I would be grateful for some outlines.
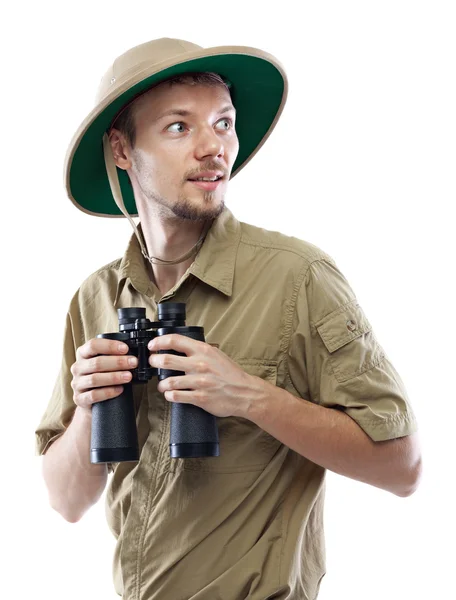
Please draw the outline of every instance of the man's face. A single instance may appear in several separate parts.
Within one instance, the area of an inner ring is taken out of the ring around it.
[[[177,84],[171,85],[165,83],[140,97],[135,104],[134,110],[136,130],[135,149],[124,150],[131,160],[132,167],[128,169],[136,194],[140,196],[146,210],[149,203],[153,203],[162,217],[171,221],[175,218],[202,221],[215,218],[223,211],[226,191],[231,171],[239,150],[239,144],[235,128],[235,109],[223,110],[232,106],[229,92],[221,86]],[[204,189],[188,179],[199,177],[205,171],[218,171],[223,177],[213,191]],[[189,112],[189,115],[168,114],[172,109]]]

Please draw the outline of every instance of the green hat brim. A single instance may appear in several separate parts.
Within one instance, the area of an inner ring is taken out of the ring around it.
[[[194,71],[203,72],[215,72],[232,84],[230,88],[231,98],[236,110],[236,131],[239,142],[239,153],[233,166],[230,179],[234,177],[247,163],[263,144],[274,128],[286,101],[287,89],[286,77],[278,64],[257,56],[229,53],[203,57],[186,61],[165,69],[136,83],[114,100],[97,116],[86,127],[79,142],[73,141],[73,151],[67,155],[65,169],[66,186],[70,198],[82,211],[96,216],[111,217],[123,217],[112,195],[105,164],[102,140],[114,118],[122,108],[136,96],[146,91],[152,86],[169,77]],[[118,177],[126,209],[131,216],[138,216],[133,192],[127,172],[117,167]]]

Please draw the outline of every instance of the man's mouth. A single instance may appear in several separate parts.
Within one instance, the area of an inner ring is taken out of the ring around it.
[[[217,177],[211,178],[204,177],[200,178],[192,178],[188,180],[192,181],[201,181],[212,182],[217,181],[223,177],[221,176]]]
[[[211,191],[215,190],[219,186],[221,181],[222,181],[223,177],[220,177],[214,180],[206,178],[198,179],[189,179],[188,181],[194,184],[198,187],[207,191]]]

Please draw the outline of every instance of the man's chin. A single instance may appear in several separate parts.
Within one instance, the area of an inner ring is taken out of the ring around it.
[[[179,218],[192,221],[206,221],[216,219],[223,211],[225,206],[223,198],[215,204],[213,200],[205,201],[204,204],[190,201],[186,198],[185,200],[179,202],[171,208],[174,215]]]

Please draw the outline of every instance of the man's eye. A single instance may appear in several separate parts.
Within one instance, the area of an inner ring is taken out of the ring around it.
[[[227,122],[231,128],[232,126],[232,120],[228,118],[223,118],[217,122],[219,122],[219,123],[223,121]]]
[[[170,125],[167,129],[169,130],[172,127],[176,125],[183,125],[183,123],[181,122],[177,122],[179,123],[174,123]]]
[[[229,127],[223,129],[227,130],[232,127],[232,120],[229,118],[221,118],[217,123],[217,124],[224,121],[228,123],[229,125]],[[184,122],[177,122],[172,124],[166,129],[169,130],[175,126],[183,126],[185,125]],[[173,132],[180,133],[183,131],[176,131],[176,130]]]

